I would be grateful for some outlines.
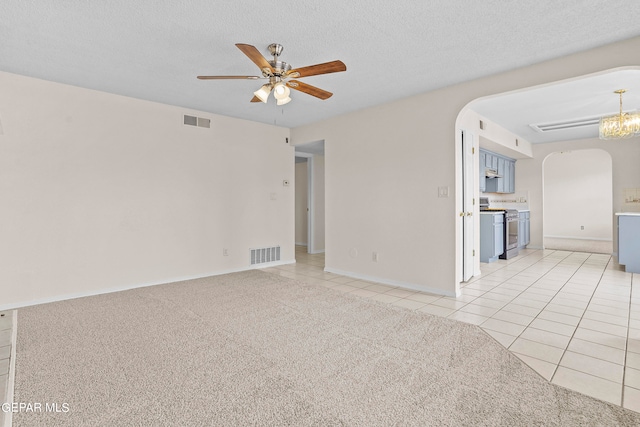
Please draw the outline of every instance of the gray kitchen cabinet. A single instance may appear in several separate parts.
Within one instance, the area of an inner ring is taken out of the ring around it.
[[[480,192],[485,192],[486,186],[486,175],[485,171],[486,167],[486,154],[484,151],[480,151],[479,154],[479,184]]]
[[[492,168],[493,166],[493,161],[494,155],[489,152],[484,151],[486,156],[485,159],[485,167],[488,168]]]
[[[530,243],[530,212],[528,211],[519,211],[518,234],[518,247],[523,248]]]
[[[486,172],[480,181],[480,191],[491,193],[515,193],[515,160],[501,155],[496,154],[486,150],[480,150],[481,157],[479,161],[481,176],[483,173],[484,169],[494,169],[501,178],[486,178]],[[484,168],[481,166],[484,164]]]
[[[508,162],[509,177],[508,184],[507,193],[514,193],[515,191],[515,160]]]
[[[496,213],[491,213],[485,212],[480,214],[480,261],[489,263],[497,260],[500,255],[504,252],[504,215],[502,212]]]
[[[635,273],[640,273],[640,213],[617,213],[618,219],[618,260],[619,264],[624,265],[626,272]]]
[[[498,173],[502,178],[496,178],[497,189],[496,193],[505,193],[506,182],[509,180],[508,172],[506,166],[506,160],[500,157],[498,160]]]

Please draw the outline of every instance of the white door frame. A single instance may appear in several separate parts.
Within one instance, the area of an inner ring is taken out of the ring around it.
[[[307,253],[311,254],[315,253],[314,230],[315,221],[314,208],[314,182],[313,178],[314,158],[313,154],[299,152],[295,152],[295,157],[307,158],[307,181],[308,189],[307,193],[308,197],[307,234]]]
[[[465,130],[460,130],[462,143],[461,152],[462,189],[461,196],[461,210],[460,214],[462,221],[462,236],[461,246],[462,258],[461,262],[462,272],[461,281],[467,281],[474,276],[475,257],[475,221],[474,214],[477,212],[475,204],[475,186],[477,185],[475,169],[476,150],[473,135]]]

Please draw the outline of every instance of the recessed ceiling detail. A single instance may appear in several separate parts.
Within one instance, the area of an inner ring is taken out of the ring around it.
[[[600,116],[587,118],[562,121],[552,123],[536,124],[531,124],[531,129],[532,128],[538,132],[545,132],[571,129],[582,128],[589,126],[596,126],[599,124]]]

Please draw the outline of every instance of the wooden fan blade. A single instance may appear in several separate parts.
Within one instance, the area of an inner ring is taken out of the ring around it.
[[[329,62],[295,69],[290,70],[286,75],[292,77],[297,78],[330,73],[346,71],[346,65],[341,61],[338,60]]]
[[[254,103],[255,102],[263,102],[256,96],[254,96],[251,100],[250,102]]]
[[[235,45],[258,66],[261,70],[265,68],[269,69],[272,73],[275,71],[271,65],[258,50],[258,49],[251,45],[238,43]]]
[[[286,82],[286,85],[291,88],[308,94],[314,96],[323,100],[330,98],[333,94],[329,92],[308,84],[296,80],[293,80]]]
[[[221,79],[250,79],[255,80],[253,79],[258,79],[261,77],[255,76],[197,76],[198,79],[208,80]]]

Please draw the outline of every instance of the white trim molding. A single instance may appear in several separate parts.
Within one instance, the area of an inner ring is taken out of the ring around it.
[[[377,277],[364,275],[352,272],[344,271],[326,267],[324,271],[331,273],[356,279],[369,281],[403,288],[438,295],[451,297],[455,297],[457,296],[455,292],[445,292],[441,290],[418,284],[394,280],[391,280]]]
[[[21,303],[16,303],[0,305],[0,311],[12,310],[30,306],[78,298],[105,294],[164,284],[204,278],[214,276],[247,271],[268,268],[282,265],[295,264],[295,259],[291,260],[286,260],[257,264],[241,268],[217,271],[195,276],[187,276],[168,278],[162,281],[150,282],[119,286],[92,291],[64,294],[52,297],[39,299]]]

